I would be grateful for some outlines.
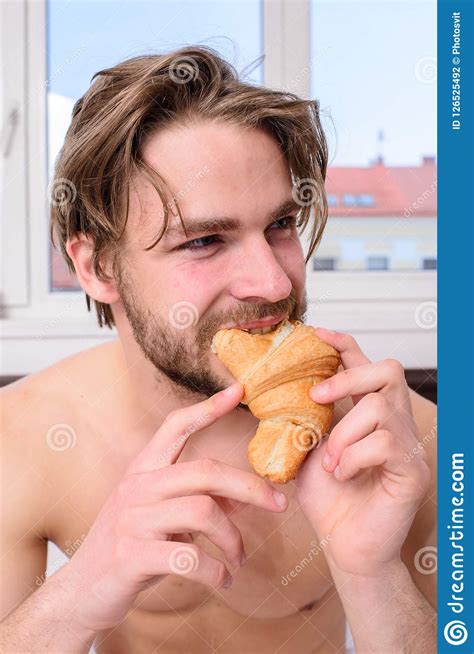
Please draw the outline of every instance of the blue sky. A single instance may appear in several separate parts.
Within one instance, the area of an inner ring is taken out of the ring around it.
[[[377,152],[376,136],[380,129],[384,132],[383,153],[389,165],[417,165],[422,154],[436,154],[436,86],[434,72],[436,52],[436,5],[434,1],[419,2],[374,0],[370,2],[313,0],[311,8],[312,47],[310,72],[312,96],[320,99],[333,165],[367,165]],[[50,90],[75,99],[84,93],[94,72],[128,57],[149,52],[162,52],[187,44],[199,42],[216,48],[240,70],[263,53],[260,0],[176,1],[48,0],[49,32],[48,58]],[[250,76],[255,81],[261,81],[261,67]]]
[[[377,133],[383,129],[382,153],[387,163],[394,165],[418,164],[422,155],[436,154],[436,2],[419,2],[375,0],[369,3],[354,0],[322,2],[314,0],[311,9],[312,49],[311,58],[314,63],[311,69],[312,97],[317,97],[326,116],[325,125],[333,162],[345,165],[366,165],[378,152]]]

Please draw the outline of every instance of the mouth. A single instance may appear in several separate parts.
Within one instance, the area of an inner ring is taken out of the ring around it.
[[[288,318],[286,314],[283,316],[275,317],[269,316],[260,320],[247,323],[227,323],[221,326],[221,329],[229,329],[236,328],[251,334],[266,334],[277,330],[280,325]]]

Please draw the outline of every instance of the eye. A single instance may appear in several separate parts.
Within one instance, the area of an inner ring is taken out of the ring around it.
[[[217,235],[208,235],[191,240],[182,244],[175,249],[178,250],[202,251],[222,241]],[[276,226],[277,231],[288,230],[292,228],[297,222],[297,216],[287,216],[275,221],[266,231],[273,231]]]
[[[203,250],[218,242],[218,237],[215,235],[206,236],[191,240],[182,244],[175,249],[182,250],[187,249],[192,251]],[[205,243],[210,239],[214,239],[209,242]]]
[[[290,229],[296,224],[297,220],[297,216],[288,216],[280,219],[276,221],[269,227],[269,231],[273,231],[274,226],[276,226],[278,230],[285,230]],[[287,224],[280,224],[284,222],[285,220]]]

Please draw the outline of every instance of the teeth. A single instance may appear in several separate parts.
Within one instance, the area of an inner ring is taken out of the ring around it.
[[[271,325],[273,326],[269,326],[262,328],[255,328],[247,331],[251,334],[266,334],[271,332],[275,330],[277,326],[278,325]]]

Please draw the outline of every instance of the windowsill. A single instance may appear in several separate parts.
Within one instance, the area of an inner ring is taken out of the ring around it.
[[[112,330],[107,327],[100,328],[98,324],[93,322],[92,316],[86,314],[84,317],[75,318],[74,320],[63,320],[49,316],[34,318],[9,318],[0,322],[0,334],[3,339],[32,339],[38,342],[50,339],[83,337],[109,340],[117,337],[117,332],[115,328]]]

